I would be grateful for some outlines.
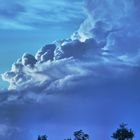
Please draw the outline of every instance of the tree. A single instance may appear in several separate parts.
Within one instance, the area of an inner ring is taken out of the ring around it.
[[[81,130],[74,132],[74,134],[75,140],[88,140],[89,139],[89,135],[84,133],[82,130]]]
[[[128,139],[132,140],[134,136],[134,133],[131,128],[130,130],[126,128],[127,125],[123,123],[119,126],[121,127],[117,129],[116,132],[114,132],[112,136],[114,139],[121,140],[130,140]]]
[[[41,140],[41,136],[39,135],[37,140]]]
[[[129,134],[129,139],[132,140],[134,136],[134,131],[133,133],[132,129],[130,129],[129,133],[128,136]]]
[[[43,135],[41,140],[47,140],[47,136],[45,135]]]
[[[39,136],[41,135],[39,135],[37,140],[47,140],[47,136],[45,135]]]

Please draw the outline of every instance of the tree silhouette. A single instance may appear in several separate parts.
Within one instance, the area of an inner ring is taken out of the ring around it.
[[[39,135],[37,140],[41,140],[41,136]]]
[[[37,140],[47,140],[47,136],[45,135],[39,136],[41,135],[39,135]]]
[[[47,136],[45,135],[43,135],[41,140],[47,140]]]
[[[114,132],[112,136],[114,139],[121,140],[130,140],[128,139],[132,140],[134,136],[134,134],[131,128],[130,130],[126,128],[127,125],[123,123],[119,126],[121,127],[117,129],[116,132]]]
[[[81,129],[80,131],[78,131],[74,132],[75,140],[88,140],[89,139],[89,135],[84,133]]]

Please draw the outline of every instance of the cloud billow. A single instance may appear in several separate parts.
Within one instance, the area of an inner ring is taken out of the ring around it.
[[[140,21],[139,14],[139,7],[140,3],[136,0],[128,0],[130,1],[125,0],[121,0],[117,1],[113,0],[100,0],[102,1],[96,0],[87,0],[85,1],[85,5],[88,15],[88,17],[81,25],[78,32],[80,34],[81,40],[91,37],[95,38],[98,42],[102,42],[101,41],[105,43],[105,49],[115,50],[115,53],[127,53],[125,54],[131,53],[135,55],[135,53],[139,51],[140,30],[139,21]]]
[[[83,58],[87,56],[88,51],[91,51],[96,50],[97,46],[96,41],[92,39],[91,41],[91,39],[84,42],[82,42],[78,40],[70,40],[62,41],[60,44],[60,41],[55,44],[51,44],[47,45],[42,48],[36,53],[35,58],[33,55],[29,54],[24,54],[21,58],[17,60],[18,61],[12,65],[11,71],[7,72],[2,76],[4,80],[6,80],[10,82],[11,88],[12,89],[22,85],[29,82],[34,83],[35,78],[38,81],[35,75],[39,75],[37,76],[40,82],[44,80],[44,82],[51,80],[50,78],[52,74],[56,75],[58,73],[59,76],[55,76],[61,78],[65,78],[66,76],[75,74],[80,70],[81,64],[77,61],[80,61],[80,59],[85,59]],[[48,72],[51,70],[55,72],[53,73]],[[45,77],[41,80],[41,76],[42,78],[44,74]],[[89,45],[89,44],[94,42],[94,44]],[[72,67],[75,66],[77,67],[77,69]],[[53,79],[55,79],[56,78],[51,78],[54,83]],[[58,80],[57,77],[56,80]],[[57,70],[52,70],[55,69]],[[45,79],[46,76],[46,81]]]
[[[70,39],[63,40],[57,41],[51,44],[48,44],[40,49],[35,56],[26,53],[13,65],[11,71],[7,72],[2,75],[3,79],[10,83],[10,89],[19,89],[23,86],[27,87],[33,85],[37,85],[38,83],[44,85],[45,83],[50,84],[60,81],[59,78],[63,81],[62,79],[67,79],[67,77],[76,77],[84,73],[83,76],[88,75],[88,73],[91,69],[95,69],[99,65],[103,65],[107,67],[112,67],[113,65],[118,67],[122,65],[127,66],[133,67],[138,65],[139,53],[139,34],[138,29],[140,28],[137,24],[137,19],[139,22],[139,18],[137,18],[137,14],[135,14],[138,9],[134,9],[136,5],[135,1],[128,3],[124,0],[116,2],[105,0],[102,4],[97,0],[93,2],[92,0],[85,1],[85,6],[87,10],[88,17],[81,25],[78,31],[73,34]],[[112,8],[116,5],[121,6],[118,12],[116,8]],[[52,77],[53,74],[55,75],[56,72],[61,76]],[[100,12],[104,7],[105,4],[107,10]],[[53,70],[53,66],[57,66],[56,70]],[[50,73],[50,69],[55,72]],[[128,23],[127,20],[130,20],[134,19]],[[73,60],[76,65],[71,63]],[[81,72],[77,74],[80,68]],[[137,28],[135,31],[134,24]],[[122,71],[125,71],[122,66]],[[97,75],[102,75],[101,73]]]

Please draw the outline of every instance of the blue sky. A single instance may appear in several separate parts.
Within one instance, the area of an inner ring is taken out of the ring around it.
[[[83,5],[83,2],[79,0],[73,1],[62,0],[56,1],[58,0],[48,1],[42,0],[36,1],[32,0],[26,1],[28,0],[20,0],[22,1],[14,0],[13,1],[7,0],[3,0],[1,1],[0,10],[0,49],[1,47],[0,56],[0,73],[2,73],[10,69],[10,67],[23,53],[28,52],[34,54],[37,50],[43,46],[48,43],[50,43],[56,40],[67,38],[76,30],[78,29],[80,24],[84,20],[85,16],[82,5]],[[7,83],[0,80],[0,86],[3,87],[7,87]]]

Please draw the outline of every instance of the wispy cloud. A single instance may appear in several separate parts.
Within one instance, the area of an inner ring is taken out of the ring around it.
[[[40,25],[41,24],[45,26],[45,25],[50,24],[64,23],[69,22],[74,22],[74,20],[80,20],[84,18],[83,10],[82,1],[69,1],[61,0],[58,2],[57,0],[49,1],[42,0],[38,1],[30,0],[29,1],[23,0],[20,1],[14,0],[12,2],[8,0],[2,0],[1,3],[2,3],[0,7],[0,20],[1,28],[5,28],[3,29],[10,28],[25,29],[29,29],[36,28],[36,25]]]

